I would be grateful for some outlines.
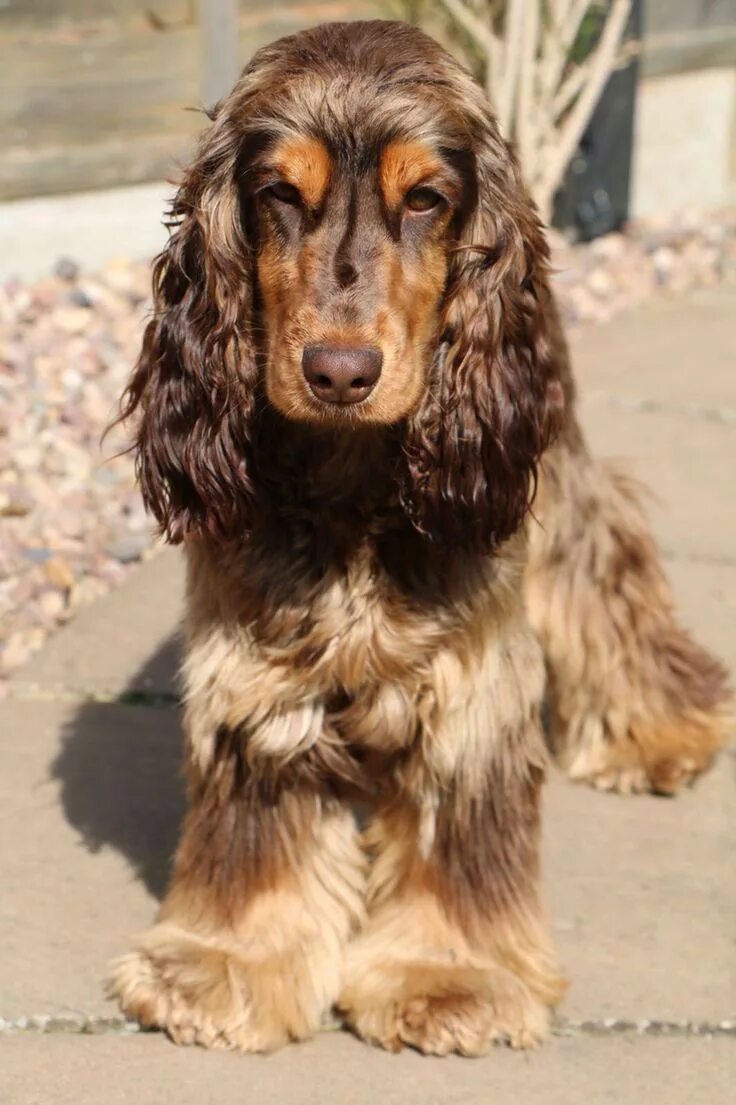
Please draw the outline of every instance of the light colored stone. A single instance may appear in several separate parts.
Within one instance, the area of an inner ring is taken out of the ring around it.
[[[144,552],[150,547],[152,539],[150,529],[124,535],[110,543],[107,548],[108,554],[122,563],[130,563],[140,560]]]
[[[60,557],[53,557],[44,562],[43,569],[45,574],[49,582],[54,586],[62,590],[70,590],[74,583],[74,575],[67,562]]]

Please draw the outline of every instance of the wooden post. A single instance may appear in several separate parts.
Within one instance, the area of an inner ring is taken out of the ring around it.
[[[231,89],[238,74],[238,0],[198,0],[200,44],[200,64],[202,100],[205,107],[210,107]]]

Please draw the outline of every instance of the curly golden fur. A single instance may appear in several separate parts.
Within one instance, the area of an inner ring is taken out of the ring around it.
[[[219,103],[173,204],[173,233],[154,270],[154,311],[122,411],[134,420],[142,494],[171,542],[184,542],[188,564],[187,655],[184,670],[189,804],[169,889],[155,926],[116,967],[110,987],[127,1013],[183,1042],[260,1052],[313,1033],[331,1006],[362,1036],[386,1048],[479,1054],[498,1039],[523,1048],[539,1041],[563,988],[538,898],[539,796],[547,759],[539,712],[548,682],[552,748],[573,776],[624,789],[672,790],[705,766],[726,736],[728,699],[722,669],[676,625],[668,589],[631,486],[590,459],[577,426],[568,359],[547,280],[547,247],[516,163],[478,86],[440,47],[416,29],[392,22],[325,25],[259,50],[230,95]],[[366,347],[380,352],[382,375],[362,402],[324,403],[301,371],[306,347]],[[361,835],[351,812],[357,800],[370,810]]]

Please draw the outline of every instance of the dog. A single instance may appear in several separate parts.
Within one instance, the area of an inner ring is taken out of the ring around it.
[[[548,252],[542,227],[485,97],[468,73],[427,35],[405,24],[379,21],[324,25],[259,49],[230,94],[218,103],[172,206],[172,234],[153,272],[154,309],[120,415],[131,420],[142,496],[170,542],[184,544],[188,571],[184,686],[188,805],[169,888],[155,925],[115,967],[109,986],[125,1013],[181,1042],[259,1053],[314,1034],[330,1007],[363,1039],[388,1049],[477,1055],[497,1040],[528,1048],[542,1039],[564,988],[538,894],[539,796],[550,748],[569,776],[604,788],[671,794],[705,768],[727,736],[731,713],[724,669],[680,628],[634,484],[590,456],[579,426],[566,347],[548,280]],[[356,827],[355,802],[369,810],[361,833]],[[547,743],[540,718],[546,694]]]

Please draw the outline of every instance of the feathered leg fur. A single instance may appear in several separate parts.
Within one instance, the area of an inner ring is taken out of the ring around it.
[[[308,787],[288,787],[245,770],[240,736],[219,733],[208,770],[190,765],[190,803],[169,889],[155,926],[140,938],[134,951],[116,963],[109,987],[125,1013],[147,1026],[164,1028],[176,1043],[246,1051],[269,1051],[293,1039],[307,1038],[318,1029],[321,1019],[338,995],[345,944],[362,911],[363,865],[350,809]]]
[[[529,522],[530,554],[526,582],[527,611],[544,647],[547,665],[551,744],[558,760],[572,778],[621,792],[644,791],[671,794],[707,767],[728,736],[733,717],[725,669],[678,623],[671,592],[640,503],[640,492],[635,482],[610,465],[592,460],[575,424],[544,459],[535,519]]]
[[[365,1039],[393,1051],[409,1045],[425,1053],[479,1055],[499,1040],[517,1047],[534,1047],[547,1033],[549,1007],[558,1002],[564,990],[538,900],[539,799],[546,755],[539,726],[537,689],[541,692],[541,660],[533,642],[507,639],[505,651],[492,650],[491,659],[472,675],[435,664],[434,689],[438,699],[448,687],[456,704],[446,712],[434,702],[424,713],[428,724],[419,747],[397,773],[395,794],[382,804],[366,833],[365,842],[372,861],[368,883],[366,927],[349,947],[339,1006],[349,1024]]]

